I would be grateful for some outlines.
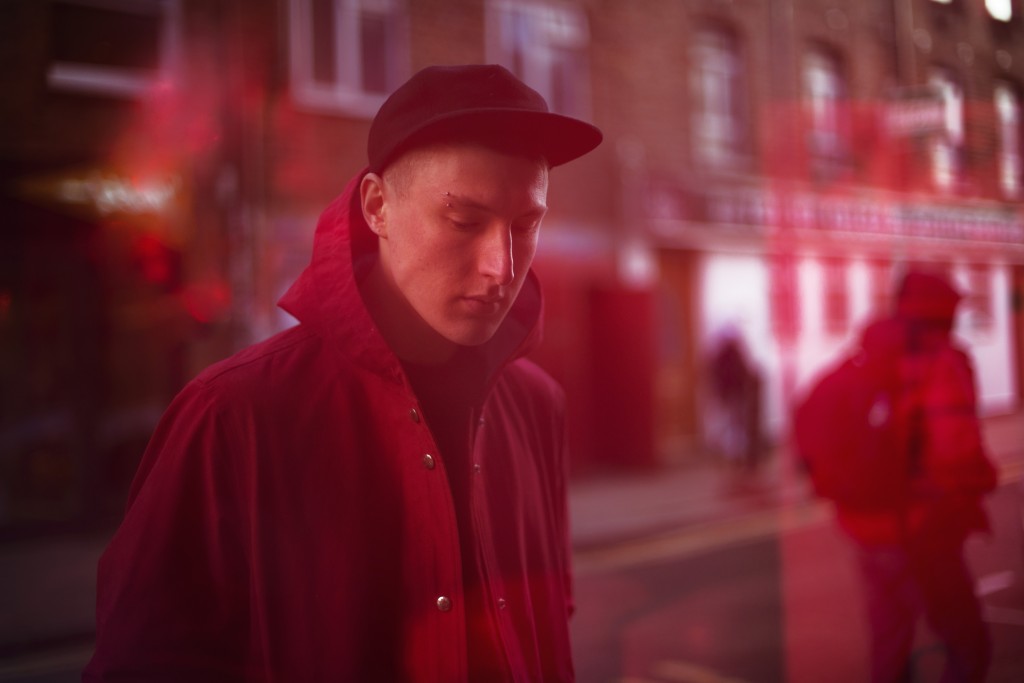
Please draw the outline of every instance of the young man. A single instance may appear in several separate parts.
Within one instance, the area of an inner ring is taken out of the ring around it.
[[[311,264],[280,302],[301,324],[203,371],[173,402],[151,441],[131,493],[125,520],[100,563],[97,646],[85,680],[432,681],[567,681],[573,678],[568,627],[571,598],[565,492],[564,415],[560,389],[524,356],[539,338],[540,288],[530,269],[546,204],[549,168],[583,155],[600,143],[601,133],[587,123],[549,113],[543,99],[499,66],[426,68],[395,92],[375,116],[368,140],[369,168],[355,177],[319,219]]]

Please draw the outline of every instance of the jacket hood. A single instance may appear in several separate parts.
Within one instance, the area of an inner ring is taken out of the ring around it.
[[[377,328],[359,289],[359,281],[373,264],[377,251],[377,239],[363,219],[359,196],[360,181],[368,171],[364,170],[353,178],[342,193],[324,211],[319,218],[315,234],[311,262],[278,302],[279,306],[362,366],[399,382],[403,382],[401,364]],[[543,303],[539,281],[531,270],[516,301],[493,338],[479,347],[492,374],[508,362],[525,355],[536,347],[541,337]]]

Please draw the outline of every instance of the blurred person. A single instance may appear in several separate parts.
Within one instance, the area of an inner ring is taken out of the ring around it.
[[[834,393],[845,393],[845,403],[834,401],[831,418],[824,415],[822,404],[814,415],[810,398],[797,416],[797,441],[804,453],[820,450],[817,459],[811,454],[810,473],[817,491],[835,502],[837,522],[854,544],[864,585],[870,636],[872,682],[911,681],[914,674],[913,647],[917,622],[922,615],[945,647],[946,661],[942,681],[983,681],[991,659],[991,640],[962,550],[969,534],[990,529],[981,498],[996,487],[997,473],[987,455],[978,420],[973,369],[968,356],[954,341],[951,333],[960,295],[944,277],[915,269],[906,275],[898,291],[895,316],[873,322],[864,329],[858,355],[845,363],[859,364],[861,375],[833,373]],[[838,466],[840,446],[830,455],[823,451],[829,434],[850,444],[845,472]],[[857,417],[856,397],[864,395],[865,417]],[[867,422],[856,433],[855,420]]]
[[[760,400],[761,383],[759,373],[750,361],[739,331],[730,327],[723,332],[712,350],[708,366],[710,397],[710,420],[711,440],[716,450],[731,464],[738,465],[749,471],[756,469],[761,449]]]
[[[525,357],[540,337],[541,291],[531,266],[546,205],[549,169],[588,153],[602,141],[600,131],[584,122],[550,113],[542,97],[498,65],[425,68],[392,94],[372,121],[368,141],[369,162],[318,220],[311,264],[279,302],[300,324],[203,371],[173,401],[149,444],[132,489],[124,520],[99,565],[96,651],[83,680],[436,681],[568,681],[573,679],[568,623],[571,607],[571,578],[566,509],[564,398],[555,382]]]

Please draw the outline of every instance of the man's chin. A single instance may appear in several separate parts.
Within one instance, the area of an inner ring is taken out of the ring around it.
[[[446,339],[455,344],[460,346],[473,347],[480,346],[490,341],[494,336],[501,324],[495,324],[493,325],[481,325],[465,328],[453,330],[448,334],[443,335]]]

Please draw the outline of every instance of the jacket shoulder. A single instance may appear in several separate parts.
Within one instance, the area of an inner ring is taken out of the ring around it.
[[[312,330],[300,324],[282,331],[262,341],[246,347],[225,359],[210,365],[196,376],[192,383],[201,386],[228,388],[235,386],[249,388],[251,384],[265,388],[281,370],[289,370],[304,357],[315,356],[320,344],[320,339]]]
[[[503,376],[506,380],[526,391],[538,396],[542,396],[561,404],[565,399],[564,391],[560,384],[546,371],[529,359],[521,358],[513,362],[505,369]]]

